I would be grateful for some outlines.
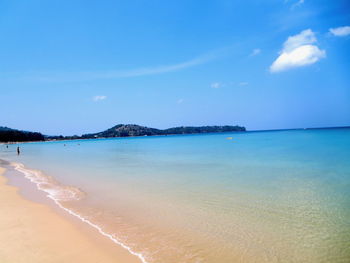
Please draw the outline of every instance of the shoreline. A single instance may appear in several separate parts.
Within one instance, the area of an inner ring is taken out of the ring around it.
[[[90,140],[97,140],[114,139],[131,138],[154,137],[180,136],[193,135],[205,135],[215,134],[238,133],[247,133],[270,132],[276,132],[306,130],[321,130],[344,129],[350,129],[350,126],[337,126],[333,127],[306,127],[304,128],[300,127],[296,128],[274,129],[249,130],[242,131],[220,132],[208,132],[200,133],[168,134],[150,135],[128,136],[107,137],[85,138],[63,139],[53,139],[37,141],[9,141],[11,142],[0,141],[0,145],[10,145],[30,143],[51,142],[67,142],[71,141]]]
[[[82,141],[87,140],[101,140],[116,139],[137,138],[141,138],[148,137],[148,138],[157,137],[179,136],[204,135],[227,134],[235,133],[246,133],[251,132],[246,130],[247,131],[242,131],[222,132],[211,132],[199,133],[169,134],[149,135],[129,136],[104,137],[88,138],[84,138],[64,139],[59,139],[61,140],[54,139],[38,141],[26,141],[6,142],[0,142],[0,145],[6,145],[25,144],[27,143],[56,142]],[[287,129],[290,130],[294,130],[292,129]]]
[[[0,238],[0,261],[5,263],[10,262],[36,262],[40,263],[49,262],[85,262],[90,263],[103,262],[138,263],[142,262],[139,256],[134,254],[121,244],[117,246],[104,237],[94,231],[88,230],[78,224],[83,225],[83,220],[74,223],[65,216],[59,214],[49,205],[44,204],[32,201],[25,198],[19,193],[20,188],[8,184],[8,178],[4,175],[7,170],[0,165],[0,198],[7,201],[0,203],[0,210],[2,215],[0,218],[0,230],[2,234]],[[73,216],[78,217],[69,210],[61,206],[61,208]]]

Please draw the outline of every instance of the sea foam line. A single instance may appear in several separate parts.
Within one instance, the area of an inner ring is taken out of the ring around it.
[[[44,191],[44,192],[48,194],[46,196],[51,199],[62,209],[72,215],[78,218],[83,222],[87,224],[96,229],[99,233],[108,238],[113,242],[118,245],[119,245],[125,249],[131,254],[136,256],[140,259],[142,263],[148,263],[145,258],[142,254],[134,251],[131,248],[120,241],[111,234],[107,233],[108,232],[103,231],[101,227],[93,223],[79,214],[65,207],[56,199],[52,193],[50,193],[50,190],[46,189],[41,186],[41,183],[36,180],[35,181],[35,176],[36,172],[28,169],[24,168],[24,165],[19,163],[11,163],[15,170],[24,174],[24,177],[36,185],[38,190]]]

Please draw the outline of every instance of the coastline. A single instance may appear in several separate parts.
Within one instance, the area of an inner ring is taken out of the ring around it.
[[[18,188],[7,184],[8,179],[4,176],[5,168],[0,167],[0,200],[7,200],[0,203],[0,209],[1,213],[0,222],[0,261],[5,263],[10,262],[35,262],[39,263],[43,262],[85,262],[89,263],[104,262],[114,262],[137,263],[141,262],[139,258],[131,254],[121,246],[116,246],[113,244],[107,244],[109,240],[100,240],[100,238],[94,238],[92,234],[85,233],[82,228],[78,227],[67,219],[57,213],[49,206],[24,199],[18,192]]]

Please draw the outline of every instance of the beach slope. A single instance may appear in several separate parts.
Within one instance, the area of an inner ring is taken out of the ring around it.
[[[73,223],[54,212],[50,207],[23,199],[18,193],[18,189],[12,186],[6,184],[6,178],[1,175],[5,170],[0,167],[0,248],[0,262],[4,263],[17,262],[15,263],[29,262],[44,263],[63,262],[106,263],[110,262],[117,263],[135,263],[140,261],[137,257],[132,255],[123,248],[115,246],[115,249],[105,248],[104,245],[98,242],[76,227]]]

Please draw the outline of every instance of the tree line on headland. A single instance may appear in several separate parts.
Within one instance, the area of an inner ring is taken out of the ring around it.
[[[34,132],[22,131],[5,127],[0,127],[0,142],[18,142],[37,141],[42,141],[46,138],[42,134],[38,132]]]
[[[161,129],[151,128],[143,126],[132,124],[120,124],[101,132],[88,134],[85,134],[81,136],[76,135],[72,136],[47,136],[42,134],[38,132],[34,132],[22,131],[9,128],[5,127],[0,127],[0,142],[18,142],[33,141],[56,140],[86,139],[99,138],[121,137],[142,136],[168,135],[185,134],[211,133],[226,132],[241,132],[246,131],[245,127],[239,126],[231,126],[227,125],[223,126],[207,126],[193,127],[189,126],[185,127],[184,126],[165,129]]]

